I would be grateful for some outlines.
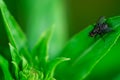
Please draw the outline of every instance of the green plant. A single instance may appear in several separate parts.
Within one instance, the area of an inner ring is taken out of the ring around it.
[[[10,43],[9,42],[10,49],[12,60],[13,61],[11,61],[13,65],[12,67],[14,71],[14,78],[18,80],[44,80],[54,80],[53,74],[56,66],[60,63],[64,61],[69,60],[69,58],[58,58],[51,61],[48,61],[48,44],[50,37],[52,29],[52,28],[43,33],[38,42],[31,52],[28,51],[27,42],[27,40],[24,34],[21,30],[19,26],[11,15],[7,9],[7,8],[3,1],[1,0],[0,5],[1,11],[5,24],[6,28],[5,26],[7,32]],[[0,60],[1,60],[0,64],[3,71],[5,80],[13,80],[12,76],[9,71],[8,66],[8,62],[1,56],[0,55]]]
[[[61,51],[57,57],[55,57],[51,60],[49,60],[48,49],[49,40],[50,40],[52,33],[53,28],[55,28],[55,26],[54,25],[49,28],[44,32],[43,32],[38,41],[36,45],[30,50],[28,50],[28,42],[25,35],[21,30],[19,26],[13,17],[12,17],[5,4],[2,0],[0,0],[0,7],[3,19],[5,24],[5,28],[9,39],[9,44],[11,56],[10,56],[12,59],[10,64],[5,58],[0,55],[0,66],[1,70],[0,70],[4,76],[1,76],[1,79],[8,80],[14,80],[12,79],[19,80],[56,80],[54,79],[61,80],[80,80],[87,79],[87,78],[95,67],[109,52],[109,54],[120,53],[118,52],[120,45],[119,41],[120,31],[120,16],[113,17],[106,20],[107,22],[115,31],[107,34],[104,36],[105,40],[105,42],[102,38],[98,37],[96,40],[94,38],[90,38],[88,35],[89,31],[92,29],[93,25],[91,25],[86,28],[79,33],[69,41]],[[59,63],[61,63],[57,68],[56,70],[56,67]],[[118,76],[114,79],[118,79],[119,80],[119,76]],[[11,71],[9,68],[9,67],[12,69]],[[67,61],[68,62],[63,62],[63,61]]]

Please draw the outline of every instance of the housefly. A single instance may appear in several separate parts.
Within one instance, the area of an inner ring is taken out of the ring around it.
[[[112,30],[108,25],[106,22],[106,20],[104,16],[103,16],[99,18],[97,22],[94,26],[94,28],[90,31],[89,36],[92,37],[96,37],[98,35],[102,36],[107,33],[111,31]]]

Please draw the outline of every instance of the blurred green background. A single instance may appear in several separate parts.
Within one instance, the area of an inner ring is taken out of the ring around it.
[[[68,0],[70,1],[66,0],[57,0],[58,2],[60,1],[63,3],[60,3],[64,9],[65,10],[64,12],[67,20],[67,24],[69,32],[69,37],[73,36],[76,33],[90,24],[96,22],[96,21],[100,16],[104,16],[109,17],[116,16],[120,14],[120,4],[119,6],[120,1],[118,0],[86,0],[88,1],[84,0]],[[27,24],[30,13],[31,14],[35,12],[30,12],[35,9],[35,5],[38,9],[37,10],[39,13],[39,6],[41,5],[40,1],[43,1],[41,0],[35,0],[37,1],[29,0],[18,0],[20,1],[14,0],[5,0],[6,3],[11,12],[15,17],[21,26],[24,30],[25,32],[26,28],[24,27],[28,27],[28,24]],[[54,0],[46,0],[44,1],[49,1],[54,2]]]
[[[55,33],[57,33],[58,34],[54,34],[51,41],[50,51],[51,57],[54,57],[60,50],[66,42],[67,41],[74,35],[86,27],[90,24],[95,23],[97,19],[101,16],[111,17],[114,16],[120,15],[120,0],[4,0],[6,3],[10,11],[20,25],[22,29],[26,34],[29,40],[30,49],[31,48],[32,48],[42,32],[43,32],[50,27],[55,24]],[[90,75],[88,76],[87,80],[107,80],[109,77],[109,80],[110,80],[120,74],[120,57],[119,59],[120,55],[116,50],[115,54],[110,54],[105,57],[94,69]],[[4,49],[7,49],[8,47],[8,43],[7,45],[8,40],[4,29],[2,26],[3,24],[1,19],[0,22],[0,51],[3,51],[3,46],[5,47]],[[3,56],[7,57],[6,54],[3,54]],[[0,52],[3,53],[7,53],[5,52]],[[38,26],[42,26],[41,28]]]

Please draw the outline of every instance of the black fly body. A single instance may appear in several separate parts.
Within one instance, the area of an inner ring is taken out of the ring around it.
[[[89,34],[90,37],[96,37],[98,35],[102,36],[101,37],[105,34],[111,31],[113,29],[109,28],[109,27],[105,20],[105,17],[103,16],[101,17],[100,17],[96,24],[95,24],[93,29],[92,30]]]

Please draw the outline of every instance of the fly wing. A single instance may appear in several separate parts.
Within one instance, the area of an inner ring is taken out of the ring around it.
[[[103,24],[102,29],[101,30],[105,33],[107,33],[113,31],[112,28],[110,28],[107,24]]]
[[[98,19],[97,24],[103,24],[104,23],[106,19],[105,20],[105,16],[102,16]]]

